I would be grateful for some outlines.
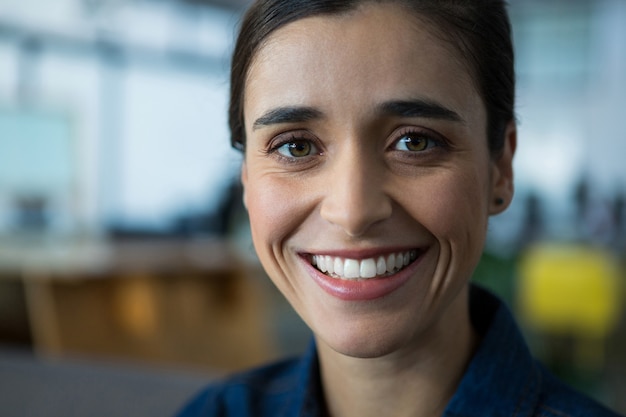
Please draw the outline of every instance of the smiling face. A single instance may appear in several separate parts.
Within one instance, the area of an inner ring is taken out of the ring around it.
[[[367,4],[347,14],[304,18],[275,31],[257,53],[248,74],[244,103],[247,142],[242,177],[255,248],[269,276],[313,331],[319,343],[351,356],[374,357],[421,344],[428,332],[443,335],[457,331],[459,323],[468,323],[465,290],[483,248],[489,214],[501,210],[493,202],[496,197],[508,202],[512,194],[510,162],[514,139],[510,140],[503,157],[494,162],[488,151],[485,107],[469,73],[452,46],[434,35],[431,27],[396,4]]]

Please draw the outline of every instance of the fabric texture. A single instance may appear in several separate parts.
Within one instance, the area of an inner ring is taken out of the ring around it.
[[[619,417],[619,415],[607,409],[591,399],[571,389],[551,375],[544,367],[533,359],[508,308],[492,294],[473,285],[470,297],[471,318],[476,329],[483,338],[443,416],[445,417]],[[325,412],[323,396],[320,384],[319,368],[315,345],[313,343],[303,357],[281,362],[236,375],[222,382],[209,386],[200,392],[181,412],[177,417],[223,417],[228,416],[247,417],[325,417]]]

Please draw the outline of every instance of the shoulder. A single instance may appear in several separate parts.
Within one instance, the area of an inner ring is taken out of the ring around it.
[[[280,415],[279,410],[287,407],[289,402],[294,400],[296,392],[301,384],[297,383],[302,377],[301,360],[291,359],[258,368],[231,376],[226,379],[210,384],[197,394],[181,411],[177,416],[182,417],[250,416],[269,416]]]
[[[449,416],[479,417],[486,416],[549,417],[620,417],[595,401],[569,387],[554,376],[533,357],[509,309],[493,295],[486,291],[474,286],[470,295],[470,307],[472,322],[476,330],[482,336],[482,340],[467,369],[447,410]]]
[[[589,397],[575,390],[559,380],[543,367],[542,365],[538,364],[541,373],[542,387],[535,415],[539,417],[587,417],[591,416],[598,417],[620,417],[620,416]]]

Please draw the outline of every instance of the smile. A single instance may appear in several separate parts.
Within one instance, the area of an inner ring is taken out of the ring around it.
[[[361,259],[361,260],[346,258],[324,255],[311,255],[311,264],[318,270],[328,276],[339,279],[350,280],[378,278],[384,277],[395,274],[403,269],[418,258],[418,250],[411,250],[409,251],[394,253],[383,256]]]

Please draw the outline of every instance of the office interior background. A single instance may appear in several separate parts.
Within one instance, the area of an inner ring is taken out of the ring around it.
[[[308,331],[265,277],[252,250],[238,179],[241,156],[230,148],[226,118],[229,60],[236,28],[248,0],[0,0],[0,373],[0,399],[16,415],[129,415],[168,415],[208,379],[303,350],[311,337]],[[517,63],[519,140],[516,158],[516,195],[510,210],[492,220],[486,252],[474,278],[503,297],[517,314],[537,356],[561,377],[622,413],[626,413],[626,263],[626,124],[626,2],[622,0],[510,0]],[[30,399],[40,396],[63,412],[47,414]]]

